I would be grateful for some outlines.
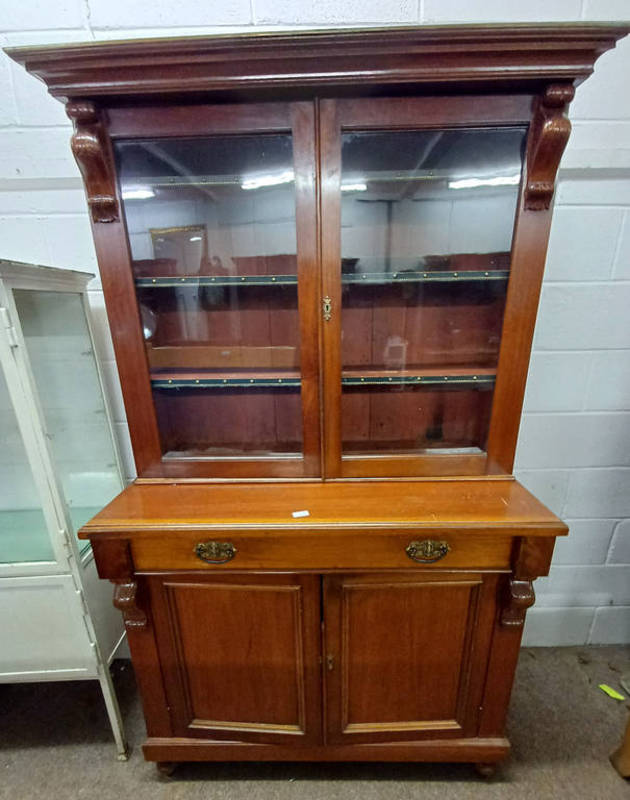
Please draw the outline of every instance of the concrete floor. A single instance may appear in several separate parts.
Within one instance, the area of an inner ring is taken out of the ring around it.
[[[627,717],[627,703],[611,700],[596,687],[603,682],[619,689],[619,674],[630,672],[630,647],[605,647],[599,648],[523,649],[511,709],[508,734],[513,744],[513,755],[491,782],[482,781],[468,765],[358,764],[183,764],[171,779],[158,779],[154,765],[144,762],[140,748],[145,732],[130,662],[116,661],[113,669],[132,752],[129,762],[117,763],[97,682],[0,685],[0,798],[10,800],[58,800],[123,798],[127,800],[189,800],[200,798],[219,800],[328,800],[341,796],[355,800],[423,798],[538,800],[630,800],[630,784],[619,777],[609,764],[608,753],[618,745]]]

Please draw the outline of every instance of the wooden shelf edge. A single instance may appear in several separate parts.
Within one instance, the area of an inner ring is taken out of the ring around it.
[[[346,285],[381,285],[421,283],[501,282],[509,280],[509,270],[467,270],[436,271],[436,270],[383,273],[369,273],[341,274],[341,284]],[[298,285],[298,275],[278,275],[244,275],[222,276],[189,275],[175,276],[146,276],[134,278],[134,282],[137,288],[165,288],[210,286],[219,287],[248,286],[277,286]]]
[[[348,370],[342,374],[341,382],[343,387],[396,386],[467,386],[473,388],[487,388],[494,385],[496,378],[496,370],[485,368],[464,368],[450,372],[434,369],[419,372],[409,371],[396,372],[373,370]],[[302,381],[299,373],[271,371],[267,373],[212,372],[200,370],[188,373],[178,370],[164,370],[151,373],[151,384],[154,389],[209,388],[219,389],[244,388],[300,388]]]

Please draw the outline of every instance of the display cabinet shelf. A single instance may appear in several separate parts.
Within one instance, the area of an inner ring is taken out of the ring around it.
[[[255,181],[247,181],[241,174],[225,175],[159,175],[143,177],[143,184],[141,188],[146,190],[147,186],[162,189],[187,187],[202,188],[238,187],[250,190],[270,185],[292,184],[295,178],[291,171],[277,175],[275,183],[256,185]],[[386,170],[374,171],[362,171],[351,180],[344,181],[341,185],[341,191],[347,193],[366,192],[370,184],[378,183],[382,184],[415,182],[413,183],[426,182],[434,183],[444,182],[453,183],[453,177],[449,169],[433,169],[429,172],[397,171]],[[476,182],[466,186],[446,187],[452,190],[465,188],[471,190],[488,185],[496,191],[506,190],[511,186],[519,183],[521,175],[501,176],[497,183],[497,176],[493,174],[483,176],[479,175],[473,176]],[[131,198],[135,200],[132,187],[128,191]]]
[[[345,386],[400,385],[460,385],[486,387],[494,385],[496,375],[494,370],[462,368],[448,372],[436,369],[419,371],[407,370],[396,372],[372,370],[346,370],[342,375],[341,384]],[[152,372],[151,384],[154,389],[215,388],[300,387],[301,379],[298,372],[281,374],[275,373],[222,373],[197,371],[193,373],[178,371],[165,371],[160,373]]]
[[[371,272],[341,275],[341,284],[372,284],[483,281],[507,281],[509,277],[509,270],[483,270],[437,271]],[[185,276],[160,276],[135,278],[135,286],[143,289],[152,288],[195,287],[212,286],[219,287],[244,285],[249,286],[295,285],[299,282],[297,275],[244,275],[214,276],[189,275]]]
[[[413,371],[406,370],[397,372],[383,371],[344,370],[341,381],[343,386],[401,385],[460,385],[484,387],[493,386],[496,378],[495,371],[486,369],[472,370],[467,368],[454,371],[435,370]]]
[[[161,276],[136,278],[135,283],[136,287],[144,289],[149,288],[169,288],[186,286],[194,287],[212,286],[216,287],[237,286],[245,285],[249,286],[296,285],[298,281],[297,275],[244,275],[212,276],[191,275],[187,276]]]
[[[165,372],[160,374],[152,373],[151,384],[154,389],[209,388],[217,389],[276,387],[300,387],[301,383],[299,373],[287,373],[283,375],[247,372],[242,374],[232,372],[228,373],[204,372],[199,371],[191,374],[180,372]]]
[[[352,274],[343,274],[341,278],[342,284],[373,284],[455,282],[474,281],[507,281],[509,277],[509,270],[475,270],[453,271],[432,271],[369,272]]]

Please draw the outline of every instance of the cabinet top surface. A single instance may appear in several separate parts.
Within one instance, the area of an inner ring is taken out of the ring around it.
[[[315,90],[350,85],[356,93],[358,80],[366,84],[413,84],[442,85],[453,82],[514,84],[555,80],[582,81],[591,74],[595,60],[630,31],[630,23],[455,25],[248,33],[178,38],[148,39],[10,48],[5,52],[48,85],[50,93],[61,98],[119,97],[163,94],[192,95],[200,92],[270,88],[310,87]]]
[[[44,283],[48,281],[72,280],[85,285],[96,276],[92,273],[76,270],[64,269],[56,267],[19,262],[10,260],[0,259],[0,277],[8,279],[17,279],[27,281],[40,281]]]
[[[92,533],[167,528],[346,528],[365,527],[394,528],[408,525],[436,528],[454,526],[475,529],[530,527],[545,535],[563,535],[567,527],[515,480],[440,480],[434,481],[308,482],[241,484],[134,484],[126,489],[82,529],[80,538],[88,538]]]

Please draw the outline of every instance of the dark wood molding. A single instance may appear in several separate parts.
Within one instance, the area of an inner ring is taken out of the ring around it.
[[[88,204],[94,222],[107,223],[119,220],[119,209],[116,195],[114,170],[109,153],[108,144],[101,113],[91,101],[73,101],[66,104],[66,113],[73,123],[74,131],[71,141],[72,150],[84,180]]]
[[[512,562],[513,574],[516,579],[531,580],[548,575],[555,544],[555,536],[542,537],[523,536],[516,541]],[[565,524],[563,534],[568,531]]]
[[[99,577],[103,579],[122,582],[131,580],[134,572],[129,540],[125,538],[113,539],[96,537],[90,541],[95,560]]]
[[[575,94],[574,86],[570,84],[553,84],[548,87],[540,98],[533,122],[533,134],[531,140],[531,149],[528,155],[527,176],[524,198],[524,206],[526,210],[540,211],[549,208],[555,189],[555,180],[560,161],[570,135],[571,124],[566,114],[567,109]]]
[[[138,584],[134,581],[127,582],[116,582],[114,591],[113,604],[116,608],[122,612],[126,628],[145,628],[147,625],[147,617],[145,613],[137,604],[137,600]]]
[[[533,605],[535,601],[535,596],[532,580],[522,580],[511,578],[508,583],[507,597],[501,613],[501,625],[508,627],[523,627],[527,609]]]
[[[354,93],[368,92],[373,85],[403,85],[446,86],[450,84],[537,86],[539,90],[553,81],[580,82],[590,75],[597,58],[630,31],[628,24],[551,24],[436,26],[418,26],[403,28],[245,34],[118,42],[103,42],[57,46],[8,48],[6,53],[46,83],[51,94],[59,98],[143,96],[172,94],[194,96],[209,92],[277,90],[299,87],[301,94],[350,87]]]
[[[143,746],[144,758],[149,761],[298,761],[360,762],[367,761],[390,762],[425,762],[434,761],[459,762],[502,761],[510,754],[510,742],[504,737],[486,737],[450,739],[442,738],[404,742],[393,742],[370,744],[356,744],[303,746],[297,742],[289,744],[256,744],[183,737],[171,738],[150,736]]]

